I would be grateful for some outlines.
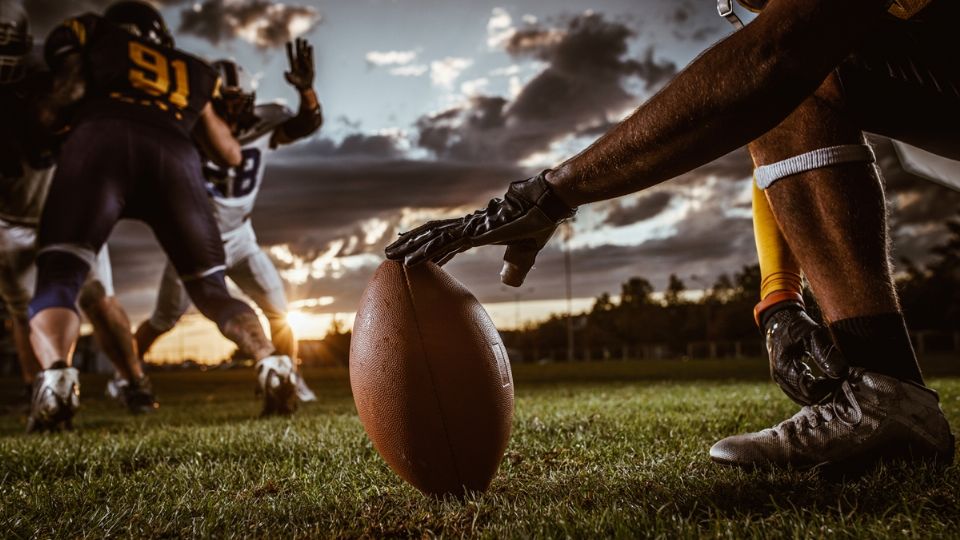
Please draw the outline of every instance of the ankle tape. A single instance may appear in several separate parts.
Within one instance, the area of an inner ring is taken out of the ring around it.
[[[864,144],[850,144],[821,148],[774,163],[757,167],[754,172],[757,185],[761,190],[766,189],[776,181],[789,176],[816,169],[840,164],[861,162],[866,163],[872,163],[877,160],[871,146]]]

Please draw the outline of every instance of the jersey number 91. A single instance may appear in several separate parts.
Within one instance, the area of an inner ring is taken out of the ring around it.
[[[129,70],[130,83],[134,88],[153,96],[168,96],[168,100],[175,106],[182,109],[188,105],[189,89],[188,71],[186,63],[181,60],[170,61],[160,52],[141,43],[134,41],[130,41],[128,50],[130,59],[135,66]],[[174,86],[171,91],[171,80]]]

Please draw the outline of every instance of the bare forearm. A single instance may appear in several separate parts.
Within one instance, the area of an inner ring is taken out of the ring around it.
[[[691,170],[747,143],[777,125],[848,55],[885,3],[880,0],[847,0],[843,2],[800,0],[773,0],[757,20],[701,55],[659,93],[591,146],[556,169],[548,178],[560,197],[572,206],[615,197],[647,188]]]
[[[211,104],[209,102],[203,110],[195,128],[193,135],[196,143],[206,157],[223,167],[234,167],[240,165],[242,158],[240,145],[234,137],[226,123],[216,115]]]

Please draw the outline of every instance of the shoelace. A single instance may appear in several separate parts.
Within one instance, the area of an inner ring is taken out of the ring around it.
[[[855,377],[850,377],[842,383],[840,387],[833,393],[830,402],[822,405],[818,404],[803,407],[799,413],[798,423],[806,427],[815,427],[828,422],[835,418],[848,427],[855,427],[862,419],[862,410],[854,394],[856,383],[850,381]],[[838,401],[841,395],[845,398],[846,403],[854,412],[855,418],[849,420],[840,412],[844,409]]]

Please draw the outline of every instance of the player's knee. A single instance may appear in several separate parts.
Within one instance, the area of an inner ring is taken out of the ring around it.
[[[79,292],[85,281],[90,268],[89,263],[74,254],[61,251],[48,251],[40,254],[37,258],[37,271],[36,290],[34,296],[29,305],[29,316],[32,317],[41,311],[50,308],[66,308],[76,311],[76,303]]]
[[[93,280],[85,283],[82,287],[79,293],[78,302],[82,310],[89,315],[104,311],[109,297],[103,284],[98,280]]]
[[[163,334],[172,330],[176,325],[179,320],[179,316],[175,317],[171,317],[154,313],[144,324],[148,325],[152,330],[158,334]]]
[[[193,303],[203,315],[221,327],[239,314],[249,311],[249,307],[245,303],[230,296],[226,286],[223,270],[198,278],[184,280],[184,285]]]

